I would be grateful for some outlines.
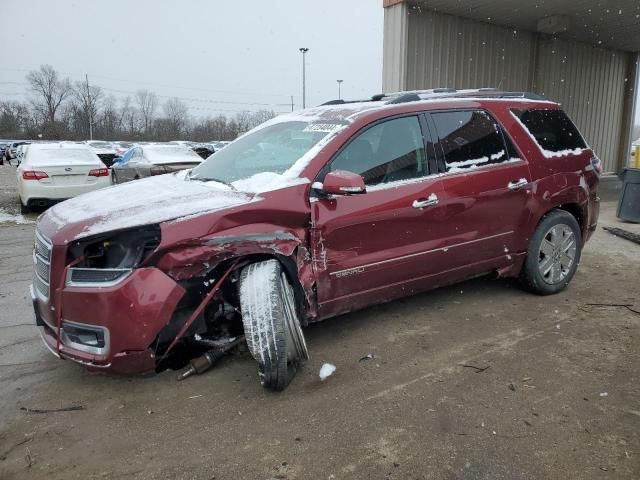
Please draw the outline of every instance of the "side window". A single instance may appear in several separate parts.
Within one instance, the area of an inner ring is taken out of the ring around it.
[[[582,149],[587,147],[585,142],[572,122],[562,110],[539,109],[521,110],[515,109],[511,111],[521,122],[533,137],[543,150],[554,152],[560,152],[568,150]]]
[[[464,169],[470,169],[504,162],[510,159],[510,153],[505,145],[502,132],[490,115],[483,111],[460,111],[440,112],[432,114],[445,163],[445,171],[449,172]]]
[[[394,119],[377,124],[357,136],[330,164],[330,171],[341,170],[346,170],[362,175],[366,185],[375,185],[394,181],[418,178],[428,175],[428,169],[421,127],[418,117],[413,116]]]

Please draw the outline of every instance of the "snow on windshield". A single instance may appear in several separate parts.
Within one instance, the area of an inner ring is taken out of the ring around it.
[[[144,148],[145,157],[152,163],[176,163],[183,162],[190,163],[199,162],[203,159],[192,150],[190,148],[178,146],[151,146]]]
[[[380,108],[369,101],[342,105],[322,106],[278,116],[260,125],[217,152],[198,167],[193,170],[192,177],[197,180],[216,179],[231,184],[239,190],[256,193],[268,191],[308,182],[308,179],[300,178],[301,173],[313,158],[346,127],[351,124],[355,115],[371,108]]]
[[[97,165],[104,166],[98,157],[88,148],[62,148],[58,147],[48,148],[35,148],[31,147],[28,151],[26,163],[30,165],[39,165],[43,166],[83,164],[84,165]]]

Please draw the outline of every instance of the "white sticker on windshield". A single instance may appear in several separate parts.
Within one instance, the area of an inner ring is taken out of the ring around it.
[[[318,132],[329,133],[342,126],[341,124],[319,123],[310,124],[302,131],[307,132]]]

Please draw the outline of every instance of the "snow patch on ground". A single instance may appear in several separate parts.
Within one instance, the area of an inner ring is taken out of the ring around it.
[[[325,380],[335,372],[336,368],[336,366],[330,363],[324,363],[321,368],[319,374],[321,381]]]
[[[3,223],[26,224],[31,224],[35,223],[35,221],[27,218],[20,214],[12,214],[1,208],[0,209],[0,224]]]

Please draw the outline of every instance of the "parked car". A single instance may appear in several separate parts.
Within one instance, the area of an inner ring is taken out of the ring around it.
[[[115,151],[115,157],[114,161],[118,158],[123,156],[126,152],[134,146],[134,143],[130,142],[113,142],[112,145]]]
[[[142,178],[174,172],[195,167],[203,161],[192,149],[184,146],[172,145],[142,145],[131,149],[118,161],[112,166],[111,173],[113,183],[121,183]]]
[[[16,166],[20,164],[21,163],[28,148],[30,144],[21,144],[23,145],[19,145],[16,149],[16,154],[14,159],[12,160],[15,162]]]
[[[44,207],[63,200],[110,185],[109,171],[91,149],[85,145],[73,144],[31,144],[17,169],[18,189],[22,212],[27,212],[34,207]]]
[[[226,147],[226,146],[232,142],[229,141],[218,141],[214,142],[211,142],[211,143],[216,151]]]
[[[5,160],[9,163],[10,163],[16,158],[17,154],[17,150],[20,145],[24,145],[29,144],[32,142],[24,141],[14,141],[8,145],[5,151]]]
[[[8,159],[5,157],[8,146],[11,142],[9,141],[0,141],[0,165],[4,165],[5,159],[8,163]]]
[[[191,171],[150,178],[94,193],[56,205],[37,221],[32,298],[44,341],[54,353],[97,370],[134,373],[165,369],[187,351],[194,357],[215,346],[207,361],[245,337],[265,388],[283,390],[308,354],[302,328],[309,323],[484,274],[519,278],[524,288],[541,295],[557,293],[568,285],[577,270],[583,246],[596,228],[599,210],[597,191],[601,163],[559,105],[532,95],[476,90],[456,92],[405,92],[361,102],[344,102],[279,116],[229,145]]]
[[[193,151],[197,154],[203,159],[206,159],[215,152],[215,149],[212,144],[195,144],[192,148]]]
[[[95,141],[91,140],[85,142],[101,160],[106,167],[111,167],[113,163],[116,156],[116,151],[114,147],[111,143],[103,141]]]

